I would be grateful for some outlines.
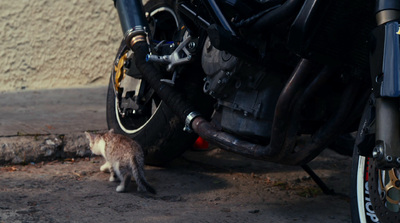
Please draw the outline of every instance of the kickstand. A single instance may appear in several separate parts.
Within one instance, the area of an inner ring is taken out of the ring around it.
[[[322,180],[309,166],[305,164],[301,166],[305,172],[307,172],[314,181],[322,190],[324,194],[329,195],[336,195],[336,194],[333,189],[329,189],[328,187]]]

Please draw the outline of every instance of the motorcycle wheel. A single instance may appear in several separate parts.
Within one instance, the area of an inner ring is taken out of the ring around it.
[[[123,64],[126,62],[129,51],[124,41],[122,41],[115,60],[115,66],[112,70],[107,95],[107,100],[106,111],[108,128],[113,129],[117,133],[126,135],[135,140],[142,146],[145,154],[145,160],[147,164],[156,165],[162,165],[170,161],[183,153],[188,148],[192,145],[196,138],[196,135],[187,133],[182,130],[184,126],[177,116],[154,94],[151,95],[150,101],[146,107],[145,112],[132,116],[128,116],[122,115],[119,109],[121,101],[121,92],[115,90],[115,85],[116,81],[121,81],[121,76],[116,77],[118,63]],[[165,1],[153,0],[149,0],[144,7],[147,13],[150,17],[154,17],[153,21],[161,23],[159,29],[155,30],[154,26],[150,26],[152,36],[157,35],[161,38],[167,38],[173,36],[173,34],[179,27],[179,23],[170,3]],[[135,80],[134,85],[140,85],[141,81]],[[164,25],[169,23],[169,26]]]
[[[400,222],[400,203],[394,204],[389,199],[400,201],[400,187],[396,187],[390,180],[395,180],[400,178],[400,171],[393,169],[389,171],[378,169],[373,158],[362,155],[358,146],[364,136],[366,126],[373,125],[375,119],[373,110],[376,108],[371,107],[365,109],[359,130],[357,135],[356,144],[353,155],[351,178],[351,205],[352,223],[375,223],[379,222],[384,223],[396,223]],[[375,142],[374,136],[368,140],[363,140],[363,148],[369,148],[370,152],[374,146]]]

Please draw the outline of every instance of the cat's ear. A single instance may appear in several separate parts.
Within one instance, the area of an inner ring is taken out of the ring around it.
[[[88,140],[89,139],[91,141],[92,141],[94,137],[93,136],[91,133],[85,131],[85,134]]]
[[[114,133],[114,129],[112,127],[109,131],[109,133]]]

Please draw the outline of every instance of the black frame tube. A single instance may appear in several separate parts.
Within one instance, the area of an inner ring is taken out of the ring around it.
[[[259,32],[259,30],[264,31],[271,26],[279,23],[293,15],[296,11],[296,10],[300,10],[300,9],[304,2],[304,0],[287,0],[283,5],[273,10],[262,17],[251,26],[251,30]]]
[[[216,19],[225,30],[229,31],[232,36],[236,36],[236,34],[235,32],[230,25],[223,14],[215,1],[216,0],[208,0],[209,7],[214,14],[214,19]]]

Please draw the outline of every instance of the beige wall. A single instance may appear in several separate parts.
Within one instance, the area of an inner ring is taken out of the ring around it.
[[[0,2],[0,91],[11,91],[25,89],[41,89],[103,85],[107,84],[113,60],[122,36],[117,13],[111,0],[5,0]]]

